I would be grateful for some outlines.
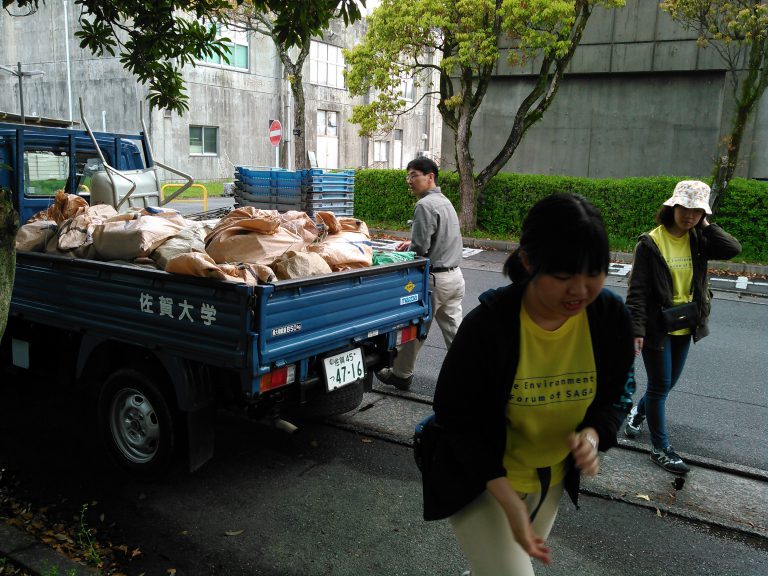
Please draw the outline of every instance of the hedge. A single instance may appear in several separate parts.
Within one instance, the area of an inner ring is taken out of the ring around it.
[[[568,192],[582,194],[602,212],[613,250],[631,250],[640,234],[655,226],[654,219],[656,211],[671,194],[677,182],[686,178],[664,176],[643,178],[603,179],[502,173],[494,177],[478,199],[477,211],[478,235],[515,240],[519,237],[522,221],[529,208],[538,200],[551,193]],[[744,179],[733,179],[713,219],[741,241],[744,250],[737,260],[760,263],[768,263],[768,183]],[[355,174],[355,216],[366,221],[371,227],[405,229],[407,221],[412,218],[415,199],[410,195],[403,170],[362,169]],[[439,180],[443,192],[459,209],[459,182],[457,173],[441,174]]]

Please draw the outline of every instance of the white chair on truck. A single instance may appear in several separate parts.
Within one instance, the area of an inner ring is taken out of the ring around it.
[[[168,166],[154,159],[154,155],[142,112],[141,121],[144,135],[153,165],[142,169],[130,170],[119,170],[109,165],[101,150],[96,138],[84,115],[82,100],[80,98],[80,111],[83,124],[94,145],[104,169],[96,171],[92,176],[90,191],[90,205],[107,204],[112,206],[119,211],[134,208],[141,209],[152,206],[162,206],[167,204],[190,187],[195,182],[191,176]],[[186,179],[186,183],[180,188],[163,200],[161,193],[161,186],[157,173],[157,166]]]

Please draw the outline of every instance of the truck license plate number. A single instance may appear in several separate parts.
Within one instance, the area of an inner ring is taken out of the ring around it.
[[[360,348],[357,348],[323,359],[325,370],[327,389],[330,391],[347,385],[365,376],[365,367],[362,353]]]

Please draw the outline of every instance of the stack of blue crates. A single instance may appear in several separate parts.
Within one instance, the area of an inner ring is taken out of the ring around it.
[[[290,210],[303,210],[304,203],[301,173],[278,168],[266,168],[237,166],[235,170],[235,199],[238,205],[253,206],[257,208],[276,210],[283,212]]]
[[[305,211],[312,216],[318,211],[327,211],[332,212],[338,216],[353,216],[354,208],[354,170],[350,170],[331,172],[322,169],[313,168],[304,171],[304,185],[306,196],[306,206]]]
[[[317,211],[328,211],[340,216],[353,216],[354,206],[354,170],[349,170],[332,172],[315,168],[306,170],[294,171],[278,168],[236,166],[235,171],[235,200],[238,205],[282,211],[295,210],[305,211],[313,218]]]

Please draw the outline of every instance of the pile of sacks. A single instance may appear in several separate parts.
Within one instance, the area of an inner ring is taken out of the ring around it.
[[[317,223],[304,212],[292,211],[284,213],[247,207],[236,208],[221,220],[199,222],[186,219],[173,209],[150,208],[122,213],[107,205],[89,206],[83,198],[60,190],[48,210],[38,213],[19,229],[16,250],[52,253],[77,258],[127,262],[155,267],[168,272],[255,284],[261,282],[304,277],[371,266],[373,253],[367,226],[362,220],[345,217],[338,218],[331,212],[317,212]]]

